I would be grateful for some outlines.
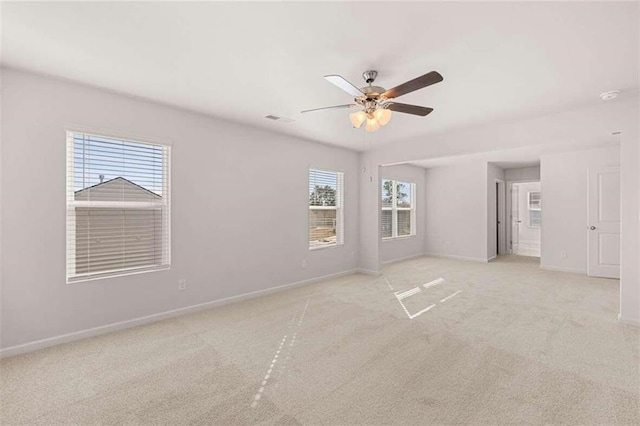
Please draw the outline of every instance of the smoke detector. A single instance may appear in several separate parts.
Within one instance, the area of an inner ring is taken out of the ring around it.
[[[601,94],[600,97],[601,99],[605,101],[614,99],[619,95],[620,91],[618,90],[611,90],[613,91],[608,91]]]

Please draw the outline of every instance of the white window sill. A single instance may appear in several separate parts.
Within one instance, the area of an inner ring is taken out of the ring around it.
[[[119,278],[127,276],[161,271],[166,271],[171,269],[171,265],[165,265],[157,267],[151,267],[135,268],[112,273],[106,272],[102,274],[87,275],[83,276],[67,277],[67,284],[71,285],[73,284],[91,281],[113,278]]]
[[[401,240],[408,239],[416,237],[416,234],[411,234],[413,235],[400,236],[396,237],[392,237],[382,238],[381,241],[383,242],[387,242]]]
[[[332,244],[330,245],[325,245],[319,246],[309,247],[309,251],[314,251],[328,249],[337,248],[341,248],[345,245],[343,244]]]

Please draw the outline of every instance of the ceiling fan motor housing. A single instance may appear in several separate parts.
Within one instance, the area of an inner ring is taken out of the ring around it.
[[[381,94],[385,92],[385,88],[378,86],[366,86],[360,89],[364,94],[367,98],[371,98],[373,99],[378,98]]]

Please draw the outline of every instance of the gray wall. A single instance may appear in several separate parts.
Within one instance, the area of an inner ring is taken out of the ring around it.
[[[449,256],[468,260],[487,261],[487,163],[482,161],[426,169],[426,202],[428,206],[426,218],[426,253],[436,255]]]
[[[2,348],[272,287],[356,269],[358,236],[358,155],[354,152],[267,132],[150,102],[59,80],[3,69],[2,74],[2,237],[2,285],[1,316]],[[172,193],[172,266],[170,270],[71,284],[65,283],[65,225],[66,127],[78,125],[145,140],[163,139],[172,141],[171,187]],[[343,247],[308,251],[308,169],[310,165],[345,172],[345,243]],[[187,291],[178,292],[178,279],[187,279]],[[255,216],[255,206],[266,206]]]
[[[540,180],[540,166],[535,166],[531,167],[526,167],[506,169],[504,172],[506,181],[513,181]]]

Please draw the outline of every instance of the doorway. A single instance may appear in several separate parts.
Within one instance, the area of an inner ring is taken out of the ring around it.
[[[508,210],[510,217],[510,253],[517,255],[525,256],[540,257],[541,253],[542,202],[541,186],[539,181],[532,182],[514,182],[509,184],[509,193],[510,193]]]

